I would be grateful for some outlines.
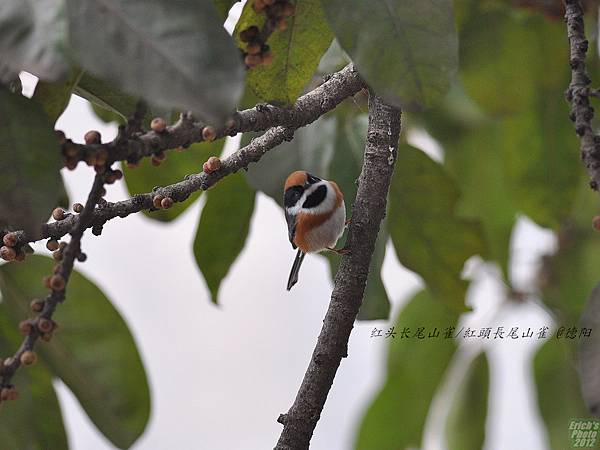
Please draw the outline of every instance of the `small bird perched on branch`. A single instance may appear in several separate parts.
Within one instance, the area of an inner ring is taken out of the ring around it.
[[[284,206],[289,238],[293,248],[298,249],[287,284],[288,291],[296,284],[300,267],[306,253],[330,250],[342,254],[348,253],[345,249],[338,250],[334,248],[346,225],[346,213],[343,195],[338,186],[335,182],[318,178],[305,171],[295,171],[288,176],[284,188]]]

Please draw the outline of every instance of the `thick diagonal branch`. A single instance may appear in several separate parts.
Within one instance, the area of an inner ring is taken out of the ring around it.
[[[351,253],[342,258],[335,280],[333,293],[315,349],[295,400],[287,414],[282,414],[278,420],[284,427],[275,450],[300,450],[307,449],[342,358],[347,356],[347,345],[352,328],[362,302],[371,260],[380,224],[385,214],[389,188],[396,158],[400,128],[400,110],[386,104],[371,92],[369,102],[369,123],[363,165],[346,245]]]
[[[600,186],[600,136],[595,135],[592,128],[592,121],[594,112],[589,102],[590,90],[588,86],[591,81],[586,72],[585,59],[588,46],[588,42],[585,37],[584,26],[584,13],[581,1],[577,0],[565,0],[566,11],[565,16],[570,47],[571,82],[566,93],[566,98],[571,106],[570,118],[574,121],[576,133],[580,139],[581,158],[584,162],[590,177],[590,187],[596,191]]]

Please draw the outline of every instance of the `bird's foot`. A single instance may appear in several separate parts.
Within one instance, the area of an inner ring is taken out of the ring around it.
[[[351,250],[350,249],[345,247],[341,249],[331,248],[332,247],[327,247],[327,250],[334,252],[340,255],[349,255],[351,254]]]

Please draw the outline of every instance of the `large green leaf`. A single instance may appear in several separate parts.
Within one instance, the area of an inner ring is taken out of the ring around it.
[[[489,251],[488,257],[498,262],[506,275],[508,271],[509,247],[511,234],[518,210],[510,193],[509,182],[504,170],[503,145],[504,139],[502,127],[491,124],[473,129],[457,139],[448,139],[443,142],[445,153],[445,164],[460,187],[461,196],[457,204],[457,211],[460,215],[473,220],[477,220],[482,224]]]
[[[53,131],[53,124],[47,116],[41,105],[34,101],[0,87],[0,198],[0,227],[7,227],[13,229],[21,229],[34,234],[40,231],[41,225],[46,222],[61,195],[62,181],[59,171],[62,165],[60,151],[57,139]]]
[[[40,343],[37,347],[39,354],[52,373],[59,378],[71,389],[94,424],[118,448],[129,448],[142,433],[149,419],[150,407],[150,394],[143,366],[134,341],[123,319],[102,292],[91,282],[75,271],[69,282],[66,302],[56,314],[60,327],[49,344]],[[34,297],[43,297],[47,292],[39,281],[45,275],[52,273],[53,260],[38,256],[30,256],[25,264],[6,264],[0,267],[0,281],[5,307],[13,326],[29,315],[29,300]]]
[[[400,262],[423,277],[427,286],[435,297],[451,306],[460,310],[465,310],[464,300],[468,282],[460,278],[465,261],[474,254],[486,255],[486,247],[481,225],[478,221],[463,219],[457,215],[456,206],[460,193],[455,181],[442,166],[431,159],[422,151],[407,145],[401,145],[398,151],[397,166],[391,185],[388,216],[390,233]]]
[[[549,21],[539,15],[516,12],[511,6],[482,2],[477,6],[472,5],[470,18],[460,31],[460,76],[468,93],[488,112],[492,114],[501,115],[528,110],[537,98],[538,91],[543,88],[553,87],[563,90],[568,82],[563,79],[569,68],[560,62],[568,59],[568,43],[564,38],[564,24]]]
[[[456,348],[454,339],[444,337],[444,329],[454,326],[458,318],[457,312],[449,310],[428,295],[427,291],[420,291],[401,312],[395,324],[396,338],[390,338],[387,374],[387,381],[368,410],[360,428],[355,446],[355,450],[401,450],[420,447],[424,428],[430,405]],[[423,340],[413,335],[419,327],[425,327]],[[410,328],[410,338],[401,338],[401,333],[404,328]],[[438,337],[428,337],[435,329],[440,333]],[[381,337],[372,339],[386,339]]]
[[[337,39],[356,65],[359,72],[376,93],[390,102],[406,109],[432,103],[447,91],[458,64],[458,42],[454,21],[451,0],[425,1],[416,2],[407,0],[322,0],[323,9]]]
[[[309,126],[297,130],[292,141],[283,143],[276,149],[264,155],[259,164],[248,166],[247,178],[250,185],[273,198],[281,207],[283,203],[283,186],[288,175],[292,172],[298,170],[305,170],[321,178],[327,178],[327,168],[331,159],[334,147],[335,129],[335,120],[331,118],[322,118]],[[249,142],[255,135],[246,132],[242,139],[242,146]]]
[[[199,119],[212,122],[221,121],[234,110],[237,101],[242,92],[243,66],[238,51],[230,37],[222,26],[215,5],[208,1],[180,0],[175,2],[131,0],[67,0],[70,43],[80,65],[103,79],[114,81],[118,87],[131,94],[139,95],[156,105],[168,108],[193,111]]]
[[[254,67],[248,71],[247,82],[249,86],[260,99],[268,102],[286,105],[293,104],[315,72],[321,58],[330,45],[333,37],[325,18],[321,5],[320,0],[295,0],[295,14],[287,19],[288,25],[287,29],[283,31],[276,31],[268,38],[268,44],[274,57],[271,64]],[[256,14],[253,10],[251,2],[247,2],[244,9],[243,15],[250,15],[247,21],[244,17],[236,28],[238,32],[248,26],[249,22]]]
[[[445,428],[448,449],[473,450],[479,450],[483,448],[485,437],[485,427],[487,415],[489,383],[489,369],[485,353],[480,353],[472,362],[464,378],[454,393],[454,397]]]
[[[566,342],[551,336],[538,352],[534,361],[534,373],[537,390],[537,398],[540,411],[548,432],[552,450],[562,450],[571,448],[571,442],[568,428],[571,419],[589,417],[589,413],[582,400],[575,362],[574,346],[572,341]]]
[[[144,158],[139,162],[139,166],[133,169],[125,167],[124,170],[126,186],[131,195],[148,192],[156,186],[165,186],[180,181],[187,175],[200,172],[203,164],[210,156],[219,156],[224,144],[224,140],[198,143],[192,145],[182,153],[175,153],[171,152],[159,167],[152,166],[150,158]],[[144,214],[153,219],[165,222],[173,220],[189,207],[200,195],[201,191],[191,194],[187,201],[175,203],[170,209],[163,209],[151,212],[144,210]]]
[[[52,379],[47,369],[41,362],[34,366],[23,368],[15,376],[14,381],[19,394],[19,400],[3,404],[0,410],[0,447],[6,449],[68,449],[68,444],[61,409],[52,383]],[[15,352],[22,339],[13,323],[8,319],[4,305],[0,304],[0,355],[9,355]]]
[[[65,110],[71,97],[73,91],[83,74],[81,70],[74,69],[65,80],[54,82],[39,81],[35,88],[33,99],[39,102],[43,107],[51,121],[55,122]]]
[[[502,146],[507,185],[518,209],[542,226],[556,228],[570,213],[575,198],[578,182],[581,178],[582,170],[580,162],[577,157],[578,142],[570,121],[566,119],[569,109],[561,94],[562,89],[544,92],[534,108],[506,119],[501,123],[500,142]]]
[[[243,174],[239,173],[226,178],[206,194],[208,198],[202,212],[194,243],[194,252],[198,266],[203,274],[211,294],[212,302],[217,303],[220,284],[227,274],[231,266],[243,248],[247,237],[251,217],[254,209],[255,191],[248,184]]]
[[[66,30],[66,26],[64,18],[64,2],[60,0],[3,0],[0,4],[0,81],[7,81],[16,76],[22,70],[26,70],[45,80],[56,80],[65,75],[68,69],[68,65],[63,53]]]

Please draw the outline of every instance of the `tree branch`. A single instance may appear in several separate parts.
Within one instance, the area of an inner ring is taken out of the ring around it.
[[[276,126],[295,129],[305,126],[326,112],[331,110],[346,98],[354,95],[365,87],[352,64],[348,64],[344,69],[327,77],[323,84],[299,98],[291,108],[283,108],[268,104],[259,104],[253,108],[235,113],[226,126],[214,131],[214,138],[218,139],[229,135],[234,136],[240,132],[263,131]],[[187,147],[196,142],[202,142],[205,125],[195,121],[189,113],[183,113],[175,125],[167,127],[163,133],[151,131],[124,137],[121,132],[112,142],[101,144],[77,144],[67,139],[62,145],[62,150],[67,159],[71,158],[75,161],[83,161],[101,151],[107,152],[109,161],[126,161],[134,163],[145,157],[164,151],[181,147]]]
[[[97,206],[92,214],[87,227],[100,227],[108,221],[116,217],[123,217],[146,209],[153,210],[153,197],[159,194],[179,202],[185,201],[192,193],[201,190],[207,190],[227,175],[234,173],[261,159],[264,154],[283,142],[291,140],[296,129],[310,124],[326,113],[333,109],[346,98],[355,94],[364,86],[353,67],[349,65],[309,93],[299,98],[293,109],[288,111],[269,105],[262,112],[260,105],[244,114],[244,123],[254,122],[250,118],[255,116],[261,127],[268,123],[268,115],[272,113],[271,118],[275,123],[284,116],[286,125],[271,128],[262,135],[252,140],[249,144],[223,160],[219,169],[209,174],[203,172],[190,175],[183,181],[157,189],[153,192],[136,195],[127,200]],[[70,231],[78,216],[71,214],[62,220],[42,225],[39,235],[28,235],[21,231],[17,231],[19,245],[47,238],[59,239]]]
[[[65,299],[66,286],[73,269],[74,261],[81,252],[81,239],[93,216],[95,207],[104,192],[104,174],[96,174],[95,178],[86,203],[82,212],[72,220],[70,229],[71,239],[64,249],[62,259],[50,281],[51,289],[43,304],[43,308],[36,318],[28,322],[28,331],[21,345],[14,355],[3,362],[0,362],[0,387],[3,393],[5,389],[13,389],[10,381],[21,364],[21,358],[25,352],[31,352],[37,339],[45,335],[49,338],[55,325],[52,319],[56,306]],[[53,279],[58,281],[54,284]]]
[[[381,222],[385,214],[388,193],[397,153],[400,125],[400,110],[386,104],[371,92],[369,98],[369,123],[363,165],[346,245],[351,253],[342,258],[336,277],[329,307],[313,355],[295,400],[287,414],[282,414],[278,420],[284,427],[275,450],[300,450],[307,449],[342,358],[347,356],[347,344],[355,320],[361,305],[375,243]]]
[[[594,115],[594,111],[589,102],[589,97],[592,93],[588,86],[591,81],[586,72],[585,59],[588,46],[588,42],[585,37],[584,26],[584,11],[580,0],[565,0],[567,31],[570,47],[571,81],[565,95],[571,106],[570,118],[574,122],[576,132],[580,140],[581,157],[588,171],[590,178],[590,187],[597,191],[600,185],[600,137],[594,134],[591,123]]]

